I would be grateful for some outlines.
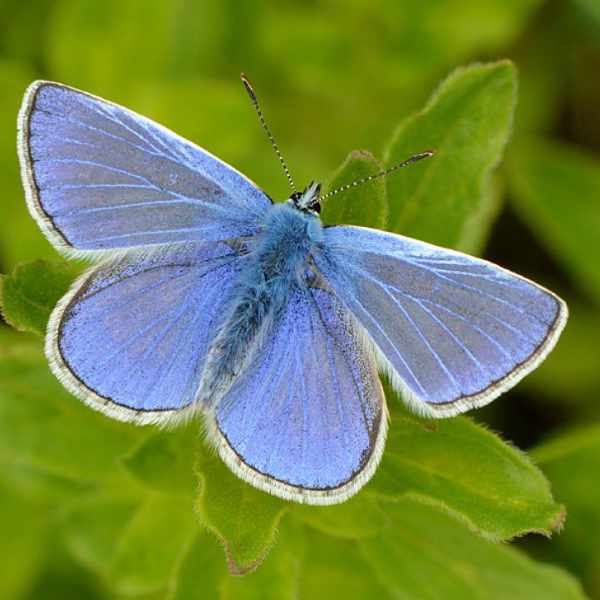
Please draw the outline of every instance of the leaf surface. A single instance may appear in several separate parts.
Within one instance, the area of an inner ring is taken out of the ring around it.
[[[382,462],[371,484],[366,488],[369,492],[396,499],[406,496],[417,497],[457,518],[484,537],[494,540],[504,540],[534,531],[548,536],[562,525],[564,518],[564,507],[554,501],[546,478],[524,453],[503,441],[496,435],[465,417],[459,417],[434,421],[420,419],[394,406],[386,448]]]
[[[423,110],[408,119],[399,126],[387,147],[384,160],[387,167],[402,162],[412,155],[427,150],[436,150],[436,155],[411,166],[390,177],[387,183],[390,209],[390,229],[395,232],[442,246],[473,252],[479,251],[489,229],[497,211],[498,197],[493,191],[490,176],[499,162],[511,131],[517,88],[515,67],[507,61],[492,63],[457,69],[440,85]]]
[[[0,311],[7,322],[18,330],[31,332],[44,335],[50,314],[58,301],[66,292],[76,276],[77,268],[71,264],[64,262],[54,262],[40,260],[19,264],[10,275],[2,275],[0,281]]]
[[[381,177],[367,183],[351,187],[323,201],[322,208],[322,219],[325,224],[336,224],[355,225],[381,229],[385,229],[388,216],[388,210],[385,179]],[[381,172],[383,168],[382,164],[378,161],[368,151],[353,151],[331,177],[328,183],[324,188],[322,193],[328,192]]]

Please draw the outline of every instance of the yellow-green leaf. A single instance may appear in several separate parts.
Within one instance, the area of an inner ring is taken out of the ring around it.
[[[197,488],[197,482],[194,470],[195,457],[200,442],[200,425],[196,420],[178,428],[167,431],[154,432],[146,438],[127,456],[123,460],[124,464],[130,473],[138,480],[154,490],[169,493],[190,494]]]
[[[580,575],[594,597],[600,595],[600,582],[598,578],[598,565],[600,561],[600,548],[597,542],[600,536],[600,490],[595,483],[596,475],[600,470],[600,426],[595,424],[585,427],[579,427],[555,436],[533,450],[532,455],[551,481],[557,497],[567,505],[569,511],[568,520],[564,530],[551,547],[541,548],[542,554],[569,566],[576,574]]]
[[[34,332],[41,335],[45,334],[47,322],[51,312],[58,301],[66,292],[76,276],[77,268],[71,264],[64,262],[52,262],[39,260],[18,265],[10,275],[3,275],[0,279],[0,309],[6,321],[18,330]]]
[[[580,287],[600,302],[600,278],[598,241],[600,237],[600,211],[597,206],[600,195],[600,160],[585,152],[566,145],[535,138],[522,141],[511,150],[508,165],[509,182],[513,204],[518,213],[545,246],[548,252],[575,277]]]
[[[322,205],[322,219],[325,224],[340,224],[355,225],[383,229],[386,225],[388,214],[385,180],[381,177],[366,183],[351,187],[325,200]],[[344,162],[332,176],[323,190],[324,194],[328,192],[381,172],[383,168],[382,164],[378,161],[368,151],[355,151],[350,153]]]
[[[200,482],[200,494],[197,501],[197,512],[200,522],[215,534],[224,546],[229,570],[235,574],[244,574],[253,570],[261,564],[274,542],[279,523],[289,504],[271,495],[262,492],[240,480],[217,458],[203,455],[198,466]]]
[[[398,233],[440,245],[467,251],[479,251],[482,241],[482,229],[488,231],[495,213],[496,198],[490,186],[490,176],[499,162],[511,131],[516,95],[516,72],[509,60],[457,69],[439,87],[423,110],[408,119],[399,126],[387,148],[385,156],[388,167],[404,160],[416,153],[427,150],[436,150],[435,156],[404,169],[389,178],[387,183],[390,212],[390,229]]]
[[[460,520],[473,530],[492,540],[504,540],[533,531],[549,535],[563,524],[565,508],[553,500],[549,484],[543,474],[524,454],[481,426],[464,417],[434,421],[419,419],[394,406],[385,454],[373,481],[366,489],[373,493],[396,499],[406,496],[417,497]]]
[[[582,600],[584,595],[578,583],[567,573],[553,566],[535,562],[515,549],[484,540],[470,532],[450,517],[437,509],[412,499],[406,498],[398,501],[381,503],[390,520],[390,525],[377,540],[361,540],[359,544],[364,558],[372,567],[380,582],[394,598],[415,599],[459,598],[463,600],[499,599],[548,600]]]

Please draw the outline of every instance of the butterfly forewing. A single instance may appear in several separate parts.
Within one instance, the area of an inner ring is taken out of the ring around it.
[[[488,262],[389,233],[359,227],[338,226],[325,229],[325,251],[316,254],[315,261],[329,283],[366,330],[374,344],[380,365],[392,375],[392,380],[417,411],[430,416],[450,416],[488,402],[513,385],[542,360],[554,345],[566,319],[566,306],[558,297],[541,287]]]
[[[23,179],[30,211],[52,243],[60,249],[90,253],[173,242],[222,240],[255,234],[261,217],[271,204],[266,195],[244,176],[209,153],[148,119],[122,107],[65,86],[49,82],[35,82],[27,91],[19,118],[19,152]]]

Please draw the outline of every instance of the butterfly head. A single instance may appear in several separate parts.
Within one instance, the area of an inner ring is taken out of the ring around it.
[[[434,155],[435,151],[429,150],[412,156],[405,160],[386,169],[350,182],[334,189],[330,189],[321,197],[321,184],[313,181],[301,192],[295,191],[290,195],[288,202],[297,210],[317,218],[321,211],[321,202],[337,194],[387,175],[401,168]],[[266,122],[253,87],[247,77],[242,72],[241,79],[259,118],[261,124],[282,166],[291,188],[295,190],[295,184],[287,165]]]
[[[288,202],[291,203],[297,210],[319,216],[321,210],[320,201],[321,184],[313,181],[301,192],[295,192],[290,195]]]

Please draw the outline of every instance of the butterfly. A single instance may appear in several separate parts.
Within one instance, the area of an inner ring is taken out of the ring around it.
[[[246,76],[241,78],[294,191],[284,203],[274,203],[257,185],[210,153],[152,121],[114,103],[58,83],[37,80],[27,89],[18,118],[18,150],[28,209],[48,240],[65,256],[89,259],[93,264],[58,303],[49,320],[45,350],[52,372],[72,394],[110,417],[138,424],[170,424],[203,414],[207,436],[229,468],[249,484],[283,498],[308,504],[333,504],[351,497],[371,478],[381,460],[389,419],[379,372],[384,372],[412,411],[429,418],[449,417],[488,403],[532,371],[553,348],[567,319],[567,306],[558,296],[538,285],[489,262],[392,233],[356,226],[323,226],[319,217],[321,203],[332,194],[375,178],[368,177],[323,195],[314,181],[299,192],[266,123],[255,92]],[[380,176],[432,155],[427,151],[375,176]]]

